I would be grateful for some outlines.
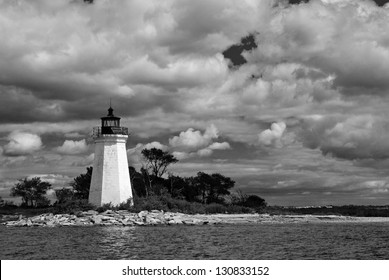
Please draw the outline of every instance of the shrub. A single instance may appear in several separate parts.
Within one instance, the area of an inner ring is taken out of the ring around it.
[[[212,204],[205,205],[205,212],[209,214],[220,213],[226,213],[227,211],[227,207],[221,204],[214,203],[210,203]]]
[[[66,201],[63,203],[55,203],[53,206],[53,213],[55,214],[60,213],[64,213],[75,214],[80,211],[86,211],[94,209],[95,207],[89,203],[88,204],[88,200],[84,199],[77,199],[79,200],[74,200]]]
[[[116,210],[119,208],[114,206],[110,203],[105,203],[107,204],[103,204],[102,206],[96,208],[96,211],[100,213],[105,212],[107,210]]]

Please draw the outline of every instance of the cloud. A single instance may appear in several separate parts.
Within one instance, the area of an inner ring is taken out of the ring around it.
[[[389,137],[389,123],[385,120],[380,119],[371,115],[362,115],[358,116],[352,116],[345,118],[324,117],[306,120],[303,123],[303,128],[300,132],[299,136],[304,146],[313,149],[319,148],[324,155],[329,154],[341,158],[353,160],[358,159],[385,159],[389,158],[389,144],[387,140]]]
[[[213,125],[208,126],[203,135],[199,130],[195,130],[192,128],[187,129],[185,132],[180,132],[179,136],[175,136],[169,139],[169,143],[171,147],[182,150],[192,150],[209,145],[213,139],[218,138],[218,131],[216,127],[212,124]]]
[[[231,148],[229,143],[227,142],[221,142],[223,143],[217,142],[215,142],[211,144],[208,148],[208,149],[215,150],[222,150],[229,149]]]
[[[9,143],[4,146],[4,153],[9,156],[18,156],[31,154],[41,149],[42,147],[42,142],[40,136],[30,133],[18,131],[15,131],[8,135]]]
[[[88,146],[86,143],[85,139],[84,139],[77,141],[69,140],[65,140],[62,146],[56,148],[57,151],[62,154],[75,155],[84,153],[88,150]]]
[[[216,150],[224,150],[231,149],[230,145],[228,142],[218,143],[220,142],[217,142],[213,143],[207,147],[199,150],[195,152],[185,153],[186,152],[182,153],[178,152],[177,155],[183,159],[189,158],[197,156],[202,157],[207,157],[212,155],[215,149]]]
[[[66,186],[72,181],[72,178],[68,176],[61,174],[33,174],[28,176],[29,179],[36,177],[38,177],[42,180],[41,181],[47,182],[51,184],[53,188],[57,187],[61,187]],[[53,191],[51,188],[50,192]]]
[[[350,89],[349,95],[353,92],[352,88],[358,88],[371,89],[375,87],[389,88],[388,69],[389,54],[387,50],[387,41],[389,37],[389,32],[384,28],[384,24],[389,18],[388,9],[377,7],[373,1],[323,1],[317,0],[291,8],[283,9],[272,19],[269,25],[265,26],[261,36],[263,43],[256,53],[261,59],[276,62],[285,59],[320,69],[326,73],[335,75],[335,84]]]
[[[213,154],[214,150],[224,150],[231,149],[230,143],[226,142],[212,142],[219,137],[219,132],[217,128],[214,124],[210,124],[206,129],[203,134],[201,131],[190,128],[183,132],[180,132],[179,136],[174,136],[173,138],[169,138],[169,145],[173,151],[172,153],[177,159],[181,160],[196,157],[207,157]]]
[[[78,159],[71,164],[74,166],[81,166],[86,167],[84,166],[89,166],[93,165],[94,157],[94,155],[96,154],[92,153],[91,154],[85,157],[85,156],[79,159]]]
[[[135,165],[140,166],[142,165],[144,160],[143,161],[142,150],[144,149],[148,149],[155,148],[160,149],[165,151],[169,149],[168,148],[167,146],[160,143],[160,142],[155,141],[150,143],[145,144],[139,143],[133,148],[127,150],[127,154],[129,163],[131,165]]]
[[[258,135],[258,138],[259,144],[267,146],[277,146],[281,145],[281,139],[284,134],[286,128],[286,124],[283,122],[279,122],[277,123],[273,123],[270,128],[263,131]]]
[[[167,150],[168,148],[167,146],[160,143],[161,142],[153,141],[155,142],[148,143],[142,146],[142,150],[145,149],[150,149],[154,148],[163,150]]]
[[[218,143],[220,142],[217,142],[213,143],[207,147],[197,151],[196,154],[201,157],[205,157],[210,156],[213,152],[215,150],[222,150],[231,149],[230,145],[228,142]]]

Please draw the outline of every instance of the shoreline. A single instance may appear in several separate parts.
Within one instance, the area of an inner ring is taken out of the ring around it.
[[[280,215],[258,214],[186,214],[175,212],[166,212],[157,210],[147,211],[142,211],[138,213],[134,213],[124,210],[120,210],[116,211],[110,210],[100,213],[93,210],[78,213],[77,215],[65,214],[57,214],[47,213],[31,217],[3,215],[1,224],[10,227],[47,227],[70,226],[134,226],[177,225],[203,225],[226,224],[250,224],[254,223],[271,224],[296,223],[361,223],[384,222],[389,222],[389,217],[362,217],[329,215]]]

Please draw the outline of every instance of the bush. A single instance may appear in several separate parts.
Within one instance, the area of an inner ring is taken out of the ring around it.
[[[212,204],[205,205],[205,211],[207,214],[222,213],[227,213],[227,207],[221,204],[214,203],[210,203]]]
[[[84,199],[77,199],[79,200],[74,200],[66,201],[62,203],[55,203],[53,206],[53,213],[55,214],[66,213],[71,214],[75,214],[78,212],[82,211],[86,211],[94,209],[95,207],[89,203],[88,204],[88,200]]]
[[[228,205],[227,208],[227,212],[230,213],[245,213],[243,214],[251,213],[255,213],[256,211],[255,209],[248,207],[236,205]]]
[[[153,195],[146,197],[139,197],[134,195],[133,199],[134,201],[134,205],[130,205],[132,204],[130,200],[117,206],[113,206],[110,204],[106,204],[96,209],[99,212],[103,212],[107,210],[127,210],[133,212],[139,212],[145,210],[149,211],[154,210],[158,210],[174,212],[179,212],[189,214],[204,214],[227,213],[251,213],[255,212],[254,209],[248,207],[237,205],[225,205],[217,203],[205,204],[197,202],[189,202],[183,199],[174,198],[166,193],[162,195]]]
[[[102,206],[96,208],[96,211],[100,213],[104,212],[108,210],[116,210],[119,208],[114,206],[110,203],[105,203],[107,204],[103,204]]]

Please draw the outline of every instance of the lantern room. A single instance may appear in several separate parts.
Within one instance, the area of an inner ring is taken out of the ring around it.
[[[101,118],[101,127],[94,128],[94,132],[93,133],[94,137],[99,137],[103,135],[115,134],[128,135],[128,128],[120,126],[120,120],[121,118],[114,115],[112,107],[111,106],[108,110],[108,115]]]

